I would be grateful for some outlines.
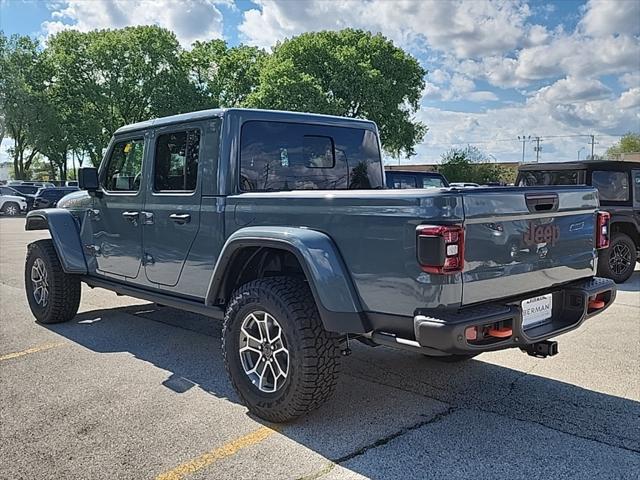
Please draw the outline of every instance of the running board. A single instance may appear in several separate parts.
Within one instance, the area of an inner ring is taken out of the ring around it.
[[[123,285],[119,283],[103,279],[98,279],[94,277],[81,277],[81,280],[90,287],[103,288],[115,292],[116,294],[129,296],[182,310],[183,310],[221,320],[224,318],[224,312],[221,308],[213,306],[208,306],[201,302],[181,298],[174,296],[135,287],[128,285]]]

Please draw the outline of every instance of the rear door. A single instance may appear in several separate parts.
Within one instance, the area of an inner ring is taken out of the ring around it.
[[[143,261],[145,265],[145,273],[149,281],[166,286],[175,286],[178,282],[185,261],[198,232],[200,223],[201,183],[198,172],[200,165],[199,159],[202,136],[201,128],[194,124],[184,124],[155,129],[151,150],[152,170],[147,177],[149,186],[146,192],[144,211],[141,218],[143,225]]]
[[[462,194],[465,213],[465,265],[463,275],[463,301],[465,305],[527,293],[594,275],[596,253],[594,249],[595,233],[595,214],[598,202],[595,188],[586,187],[514,188],[468,189]]]

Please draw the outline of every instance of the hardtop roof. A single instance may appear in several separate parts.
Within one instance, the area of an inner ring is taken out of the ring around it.
[[[320,114],[284,111],[255,109],[230,108],[228,109],[210,109],[163,117],[152,119],[123,126],[116,130],[115,135],[153,128],[157,128],[175,124],[185,123],[190,121],[205,120],[210,118],[223,117],[230,114],[234,114],[239,116],[246,120],[261,120],[270,119],[283,122],[290,121],[300,122],[311,121],[314,123],[325,123],[337,126],[343,125],[348,126],[352,126],[358,123],[361,127],[377,129],[375,123],[368,120]]]
[[[617,168],[621,169],[630,168],[640,168],[640,162],[628,160],[584,160],[586,161],[572,162],[551,162],[527,164],[520,165],[518,169],[520,171],[546,171],[569,170],[583,170],[597,168]]]

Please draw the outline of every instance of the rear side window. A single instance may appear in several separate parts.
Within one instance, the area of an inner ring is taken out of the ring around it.
[[[367,189],[382,188],[382,169],[377,137],[372,131],[362,129],[289,123],[284,122],[250,121],[242,126],[240,153],[240,187],[242,191],[267,191],[319,189]]]
[[[175,132],[159,135],[157,140],[154,164],[154,190],[159,192],[166,191],[195,191],[196,187],[200,144],[200,130],[195,129],[185,131]]]
[[[117,142],[114,146],[107,164],[103,180],[103,186],[107,191],[126,192],[136,192],[139,190],[144,152],[144,139],[135,139]]]
[[[583,185],[585,182],[584,170],[559,170],[557,171],[522,171],[520,174],[519,186],[538,186],[561,185]]]
[[[618,171],[593,171],[592,176],[592,186],[598,189],[599,195],[601,201],[624,202],[629,200],[629,184],[628,175],[626,172]]]
[[[391,174],[387,173],[387,177],[391,176],[389,184],[390,188],[397,189],[415,189],[417,185],[416,184],[416,178],[411,175],[407,175]]]
[[[437,176],[423,176],[421,180],[421,188],[442,188],[446,186],[442,178]]]

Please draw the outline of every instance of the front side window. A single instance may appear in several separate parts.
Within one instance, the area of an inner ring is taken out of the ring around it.
[[[618,171],[593,171],[592,176],[592,186],[598,189],[599,195],[601,201],[620,202],[624,202],[629,200],[629,186],[628,175],[626,172]]]
[[[140,184],[144,151],[144,139],[136,139],[117,142],[114,146],[106,168],[103,180],[103,186],[107,191],[124,192],[136,192],[140,189]]]
[[[154,163],[154,191],[195,191],[197,178],[200,141],[200,130],[194,129],[185,131],[162,134],[157,139]]]
[[[362,129],[266,121],[249,121],[242,126],[240,153],[240,187],[242,191],[271,191],[317,189],[327,190],[346,189],[369,189],[382,187],[382,174],[380,154],[376,135],[371,131]]]
[[[634,203],[636,206],[640,206],[640,170],[634,170],[632,173],[633,177],[634,191]]]

